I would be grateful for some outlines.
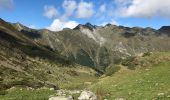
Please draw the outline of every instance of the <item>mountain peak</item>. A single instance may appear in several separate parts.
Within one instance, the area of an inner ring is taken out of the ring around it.
[[[166,30],[164,29],[169,30],[170,28],[170,26],[163,26],[159,29],[162,30],[160,29]]]
[[[18,23],[14,23],[14,26],[20,31],[24,29],[24,27],[21,23],[17,22]]]
[[[111,26],[113,25],[109,23],[104,26]]]
[[[84,25],[84,26],[88,28],[89,30],[94,31],[92,30],[96,28],[96,27],[90,23],[89,22]]]
[[[0,21],[2,21],[4,20],[0,18]]]
[[[81,29],[82,26],[83,28],[83,25],[81,24],[77,25],[73,30],[77,30]]]
[[[0,23],[4,23],[5,22],[1,17],[0,19]]]
[[[96,26],[95,26],[88,22],[89,23],[83,24],[85,25],[81,24],[80,24],[73,29],[75,30],[85,28],[91,30],[92,32],[94,28],[95,30]]]
[[[11,24],[19,31],[27,29],[29,29],[29,28],[18,22],[16,23]]]
[[[168,35],[169,37],[170,35],[170,26],[163,26],[158,30],[161,32]]]
[[[94,26],[89,22],[88,22],[84,25],[87,26]]]

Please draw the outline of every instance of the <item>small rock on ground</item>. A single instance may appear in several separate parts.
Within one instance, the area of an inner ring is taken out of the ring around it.
[[[58,96],[54,97],[50,97],[49,100],[73,100],[72,96],[67,96],[69,97],[63,96]]]
[[[97,100],[97,98],[95,94],[93,92],[89,91],[82,91],[82,92],[78,98],[78,100]]]

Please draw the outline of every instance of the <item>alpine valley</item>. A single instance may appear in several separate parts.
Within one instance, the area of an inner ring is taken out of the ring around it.
[[[66,28],[61,31],[56,32],[45,29],[31,29],[19,23],[13,23],[7,22],[0,18],[0,99],[3,100],[71,100],[85,100],[87,99],[81,99],[83,93],[87,93],[92,98],[87,100],[138,100],[142,99],[153,100],[170,100],[170,31],[170,26],[163,26],[159,29],[134,27],[127,27],[108,24],[104,26],[98,26],[87,23],[84,25],[80,24],[73,29]],[[67,98],[65,99],[54,99],[55,95],[58,98]]]

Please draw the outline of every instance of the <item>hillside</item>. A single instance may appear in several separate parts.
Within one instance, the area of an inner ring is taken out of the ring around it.
[[[2,20],[0,20],[0,71],[0,90],[4,90],[10,88],[14,86],[22,86],[26,87],[26,86],[34,88],[39,88],[44,86],[48,87],[52,87],[56,89],[61,88],[65,88],[68,83],[78,79],[80,78],[76,76],[80,76],[87,75],[87,77],[95,77],[95,74],[97,74],[93,69],[89,68],[76,64],[73,62],[71,62],[57,52],[52,50],[46,46],[39,44],[33,41],[26,36],[21,32],[15,29],[11,24],[6,22]],[[76,84],[75,83],[75,87],[78,84],[78,85],[83,84],[84,81],[80,81],[80,82]],[[66,84],[63,84],[63,82],[66,83]]]
[[[137,58],[144,62],[143,63],[147,64],[148,65],[144,67],[141,65],[140,64],[136,70],[130,70],[126,67],[128,66],[122,66],[120,70],[114,74],[110,76],[104,76],[99,79],[99,82],[90,87],[92,89],[97,93],[100,100],[102,100],[105,98],[107,98],[109,100],[117,100],[118,98],[122,100],[145,100],[143,99],[152,100],[169,100],[170,98],[170,85],[169,87],[170,81],[169,82],[170,76],[169,77],[170,72],[170,54],[168,53],[158,53],[150,56]],[[155,58],[156,56],[156,59],[152,59]]]

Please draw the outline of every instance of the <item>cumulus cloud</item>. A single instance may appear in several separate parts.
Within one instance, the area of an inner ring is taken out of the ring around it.
[[[107,11],[106,4],[101,4],[99,7],[98,11],[95,13],[95,17],[99,20],[105,20],[105,19],[107,16]]]
[[[0,0],[0,9],[12,9],[14,7],[14,3],[13,0]]]
[[[118,25],[120,24],[116,21],[112,19],[112,20],[108,22],[104,22],[99,25],[104,26],[107,24]]]
[[[92,17],[94,13],[93,4],[94,3],[81,1],[78,5],[76,13],[76,17],[79,18],[88,18]]]
[[[63,21],[59,19],[55,19],[49,27],[46,28],[52,31],[59,31],[63,29],[64,28],[71,28],[72,29],[76,27],[79,23],[75,21]]]
[[[29,25],[28,27],[34,29],[35,29],[37,28],[33,25]]]
[[[77,7],[77,4],[75,0],[64,0],[63,5],[62,5],[65,11],[65,15],[67,16],[71,16]]]
[[[114,0],[114,3],[118,5],[116,6],[126,6],[131,4],[133,0]]]
[[[69,22],[65,22],[63,28],[68,28],[72,29],[76,27],[79,23],[75,21],[67,21]]]
[[[44,6],[44,16],[48,17],[49,18],[54,18],[55,17],[59,14],[57,10],[54,6],[46,6],[48,5]]]
[[[101,13],[105,13],[106,11],[106,5],[104,4],[100,6],[99,10]]]
[[[120,2],[122,2],[118,4],[120,5],[122,3],[122,5],[117,12],[117,14],[118,14],[122,17],[132,17],[147,18],[156,17],[154,16],[161,17],[165,17],[170,18],[170,0],[123,0],[125,1],[121,0],[116,0]]]

